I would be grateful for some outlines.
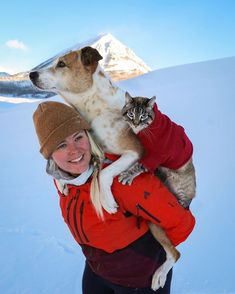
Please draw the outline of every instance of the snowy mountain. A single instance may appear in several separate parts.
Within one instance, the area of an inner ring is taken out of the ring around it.
[[[97,41],[90,45],[95,48],[99,51],[103,58],[100,62],[101,65],[114,81],[126,80],[127,79],[141,75],[150,71],[151,69],[138,57],[136,55],[133,51],[124,45],[114,37],[110,34],[102,35]]]
[[[234,155],[235,145],[234,127],[235,123],[235,85],[234,81],[235,71],[235,57],[223,59],[174,67],[154,71],[139,77],[125,81],[119,82],[119,86],[127,90],[133,95],[156,96],[160,110],[171,117],[175,122],[183,126],[194,144],[194,159],[197,175],[197,195],[191,207],[197,221],[195,229],[186,242],[179,246],[181,257],[174,268],[172,294],[235,294],[233,261],[235,260],[235,241],[234,230],[235,220],[234,205],[235,159]],[[81,294],[81,281],[84,264],[84,259],[79,247],[72,237],[61,216],[57,195],[51,179],[45,172],[46,162],[39,153],[39,147],[33,126],[32,115],[38,103],[16,104],[0,103],[1,145],[0,143],[1,165],[0,175],[1,181],[0,230],[0,258],[2,266],[0,268],[0,293],[9,294],[61,294],[74,293]],[[61,101],[57,96],[49,99]]]
[[[76,45],[63,51],[35,67],[34,70],[42,68],[49,65],[57,58],[61,55],[72,50],[77,50],[85,46],[91,46],[97,49],[103,57],[103,59],[100,63],[113,80],[123,80],[143,74],[151,70],[141,59],[137,57],[133,51],[120,42],[110,34],[106,34]],[[25,98],[29,97],[40,98],[46,98],[56,95],[53,93],[40,91],[33,87],[28,77],[28,71],[10,76],[0,76],[0,96],[12,97],[21,97]]]

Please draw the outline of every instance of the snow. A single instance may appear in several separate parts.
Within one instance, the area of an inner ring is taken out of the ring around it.
[[[35,102],[40,100],[38,99],[27,98],[15,97],[6,97],[0,96],[0,102],[17,103],[15,104],[24,103],[30,103]]]
[[[133,79],[119,83],[122,88],[128,90],[131,95],[144,95],[149,97],[156,95],[159,108],[176,122],[184,126],[194,145],[194,158],[197,174],[197,197],[192,204],[192,210],[197,220],[196,228],[186,242],[178,247],[182,256],[174,268],[172,294],[234,294],[235,290],[233,269],[235,240],[234,232],[235,220],[234,205],[235,161],[234,157],[235,143],[234,129],[235,121],[235,109],[234,105],[235,87],[234,79],[235,73],[235,57],[180,66],[155,71]],[[32,122],[32,114],[39,102],[15,104],[8,108],[4,102],[0,102],[0,118],[1,134],[0,155],[1,173],[0,238],[0,294],[54,294],[81,293],[81,280],[84,262],[80,248],[73,239],[61,216],[56,192],[51,179],[45,172],[45,162],[38,151],[39,147]],[[50,100],[61,100],[57,96]]]

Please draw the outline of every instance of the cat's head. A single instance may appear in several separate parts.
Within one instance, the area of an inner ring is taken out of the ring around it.
[[[138,133],[149,126],[153,121],[155,117],[154,110],[153,112],[153,107],[155,103],[156,98],[155,96],[149,99],[150,98],[142,97],[131,97],[129,93],[127,91],[125,95],[126,103],[124,107],[123,106],[122,113],[123,117],[127,122],[135,133],[137,134]]]

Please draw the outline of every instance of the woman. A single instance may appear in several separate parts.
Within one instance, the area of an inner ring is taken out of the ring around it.
[[[62,103],[49,101],[40,103],[33,116],[36,132],[41,146],[40,151],[47,161],[47,172],[52,175],[59,194],[62,215],[72,234],[81,247],[86,258],[86,264],[83,276],[83,294],[111,294],[146,293],[170,294],[171,272],[169,273],[164,287],[155,292],[151,288],[151,278],[156,269],[165,261],[165,251],[149,232],[148,225],[149,221],[161,226],[166,232],[173,244],[177,245],[185,240],[192,231],[195,221],[190,211],[182,208],[174,197],[161,183],[157,178],[150,174],[146,173],[139,176],[134,180],[131,186],[124,186],[115,178],[112,187],[112,191],[119,205],[118,213],[114,214],[108,214],[104,210],[100,216],[100,202],[95,192],[97,184],[97,176],[100,166],[109,164],[117,157],[106,154],[104,161],[102,152],[93,140],[89,133],[90,126],[79,114],[76,110]]]

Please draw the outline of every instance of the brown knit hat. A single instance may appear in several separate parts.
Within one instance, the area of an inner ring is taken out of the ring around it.
[[[73,108],[63,103],[50,101],[39,104],[36,110],[33,115],[33,119],[36,131],[39,141],[41,147],[40,151],[45,158],[48,159],[54,151],[59,144],[69,136],[76,132],[86,129],[85,130],[91,129],[89,123],[85,121],[83,117]]]

